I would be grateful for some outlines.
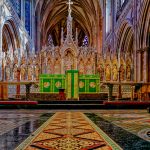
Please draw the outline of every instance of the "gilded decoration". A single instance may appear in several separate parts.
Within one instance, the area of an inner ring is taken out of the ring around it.
[[[111,68],[110,64],[107,64],[105,70],[106,68],[105,72],[106,76],[105,74],[106,78],[106,81],[110,81],[111,79]]]
[[[58,82],[56,82],[55,86],[58,88],[60,88],[62,84],[61,83],[59,80]]]
[[[90,86],[91,88],[95,88],[96,87],[96,83],[94,82],[90,82]]]
[[[85,84],[83,81],[80,81],[79,84],[79,88],[84,88]]]
[[[50,82],[44,82],[43,86],[44,84],[44,88],[49,88],[50,86]]]

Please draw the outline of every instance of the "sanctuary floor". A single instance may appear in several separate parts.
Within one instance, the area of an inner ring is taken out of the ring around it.
[[[150,150],[150,114],[145,110],[89,110],[82,111],[64,110],[60,111],[52,110],[0,110],[0,150],[39,150],[103,150],[109,150],[113,149],[117,150],[121,149],[128,150]]]

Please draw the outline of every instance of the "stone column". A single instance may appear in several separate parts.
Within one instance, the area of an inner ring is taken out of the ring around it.
[[[137,72],[136,71],[137,77],[137,81],[140,82],[141,80],[141,54],[139,50],[137,53],[137,62],[136,66]]]
[[[148,68],[149,70],[148,65],[148,60],[149,62],[148,57],[148,53],[149,47],[146,47],[144,50],[144,82],[148,82],[148,73],[149,75],[148,70],[149,72]]]
[[[21,23],[24,28],[20,28],[23,30],[25,30],[25,0],[21,0],[21,16],[20,20],[21,18]],[[24,32],[26,31],[22,31],[22,34],[19,35],[21,35],[21,39],[20,43],[21,41],[20,46],[20,54],[22,57],[22,54],[25,50],[25,33]],[[20,62],[19,61],[19,63],[20,63]]]
[[[61,74],[65,74],[64,69],[64,58],[61,58]]]
[[[36,18],[37,16],[37,33],[36,37],[37,35],[36,40],[37,41],[36,44],[37,46],[36,47],[37,49],[35,50],[40,51],[42,46],[41,43],[42,45],[41,40],[41,28],[40,15],[40,10],[41,12],[40,8],[41,10],[42,1],[40,1],[37,7],[39,8],[37,8],[38,10],[36,16],[37,14]]]
[[[115,47],[115,41],[117,40],[115,35],[115,31],[114,27],[115,29],[116,17],[116,12],[115,8],[116,4],[115,6],[115,0],[112,0],[112,7],[111,5],[112,9],[112,34],[113,34],[112,38],[113,42],[112,41],[113,45],[113,50]]]
[[[104,52],[104,45],[106,37],[106,3],[107,2],[103,1],[103,14],[102,12],[103,16],[102,15],[103,19],[102,17],[103,23],[103,40],[102,38],[103,41],[102,48]]]
[[[139,81],[139,76],[138,78],[139,74],[138,75],[139,71],[138,73],[138,68],[137,66],[140,61],[141,60],[137,60],[139,59],[137,56],[137,51],[139,43],[138,40],[139,42],[138,31],[138,27],[139,29],[138,24],[138,19],[137,12],[138,14],[137,7],[137,2],[138,4],[137,0],[134,0],[133,3],[133,16],[134,14],[133,18],[134,16],[133,21],[133,28],[134,34],[133,34],[135,42],[134,41],[133,50],[133,66],[134,70],[133,68],[134,72],[134,81]]]
[[[35,54],[35,45],[34,47],[35,43],[35,7],[34,0],[32,0],[32,6],[31,4],[32,8],[32,12],[31,10],[32,17],[31,15],[32,21],[32,27],[31,31],[33,32],[31,32],[32,36],[31,34],[32,38],[32,54]]]

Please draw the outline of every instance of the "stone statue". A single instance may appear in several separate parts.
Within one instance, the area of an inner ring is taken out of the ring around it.
[[[117,64],[113,65],[112,75],[113,81],[117,81],[118,79],[118,74],[117,65],[115,65]]]
[[[53,67],[52,62],[50,56],[47,61],[47,74],[52,74],[53,72]]]
[[[11,74],[11,68],[10,64],[11,66],[11,61],[9,57],[7,57],[6,60],[5,73],[6,77],[6,81],[10,80]]]
[[[13,79],[16,80],[18,79],[18,59],[16,54],[14,57],[13,71]]]
[[[98,71],[100,75],[100,80],[103,81],[104,79],[104,68],[102,64],[100,64],[98,68]]]
[[[28,80],[30,80],[28,81],[33,80],[33,72],[32,59],[30,57],[29,61],[27,75],[28,73]]]
[[[131,69],[130,65],[128,65],[126,71],[126,78],[129,82],[131,79]]]
[[[86,74],[90,74],[89,75],[93,74],[92,61],[91,63],[90,59],[88,59],[86,67]]]
[[[79,70],[79,74],[82,75],[85,73],[84,68],[84,63],[82,59],[81,59],[79,63],[79,68],[78,68]]]
[[[22,64],[20,68],[20,70],[21,80],[25,80],[26,78],[26,68],[25,64]]]
[[[16,80],[18,79],[18,68],[17,64],[14,64],[13,69],[13,79]]]
[[[23,55],[21,64],[20,69],[21,80],[25,80],[26,78],[26,70],[25,57]]]
[[[65,71],[68,70],[69,70],[73,69],[73,58],[71,53],[69,52],[68,51],[65,57]]]
[[[54,74],[60,74],[60,63],[58,59],[56,59],[54,69]]]
[[[38,64],[38,62],[35,66],[35,78],[37,82],[39,80],[40,68]]]
[[[106,69],[106,73],[105,71],[106,77],[106,81],[110,81],[111,79],[111,68],[109,64],[107,64]]]
[[[125,65],[121,64],[120,69],[120,77],[121,81],[124,81],[125,77],[125,71],[124,66]]]

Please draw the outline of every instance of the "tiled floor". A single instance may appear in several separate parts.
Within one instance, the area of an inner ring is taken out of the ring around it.
[[[33,132],[47,120],[53,114],[46,114],[47,111],[42,111],[36,110],[32,111],[28,110],[11,110],[13,111],[7,110],[0,110],[0,150],[13,150],[24,140]],[[41,115],[44,114],[46,115]]]
[[[96,128],[91,121],[87,119],[83,113],[79,112],[58,112],[51,118],[53,119],[48,120],[35,134],[34,132],[34,136],[31,136],[22,144],[16,149],[19,150],[23,149],[26,150],[34,150],[35,148],[43,150],[43,149],[50,150],[92,150],[90,149],[99,150],[109,150],[113,149],[117,150],[122,149],[114,142],[104,133],[99,129]]]
[[[105,132],[106,136],[112,139],[116,143],[123,149],[128,150],[150,150],[150,114],[145,110],[98,110],[90,111],[86,111],[81,111],[86,118],[90,121],[91,119],[100,129],[100,131]],[[33,132],[46,122],[48,119],[52,119],[55,114],[56,116],[56,111],[50,110],[51,111],[45,110],[0,110],[0,150],[13,150],[26,139],[28,136],[33,135]],[[80,120],[79,114],[75,113],[74,118],[74,126]],[[65,115],[58,113],[59,118],[62,122],[66,120],[62,119]],[[80,134],[80,137],[77,136],[77,138],[85,138],[85,140],[89,136]],[[80,132],[82,127],[80,125],[79,129],[75,127],[76,133]],[[47,131],[54,132],[52,125]],[[55,134],[60,135],[62,131],[58,130]],[[107,139],[103,138],[102,142],[107,143]],[[77,112],[75,111],[66,111],[64,112]],[[35,148],[35,150],[42,150],[39,148]],[[90,136],[89,137],[95,137],[95,135]],[[65,131],[63,130],[63,136]],[[52,134],[47,134],[50,136]],[[86,130],[86,126],[84,129]],[[68,148],[64,148],[64,150],[66,149]],[[53,124],[55,127],[54,123]],[[97,136],[96,139],[97,141]],[[72,149],[67,149],[70,150]]]
[[[130,110],[126,111],[122,110],[116,111],[112,110],[114,111],[101,111],[97,113],[97,115],[110,122],[115,125],[120,127],[127,131],[132,133],[141,138],[142,138],[147,141],[150,142],[150,115],[145,109],[144,111],[138,110]]]

